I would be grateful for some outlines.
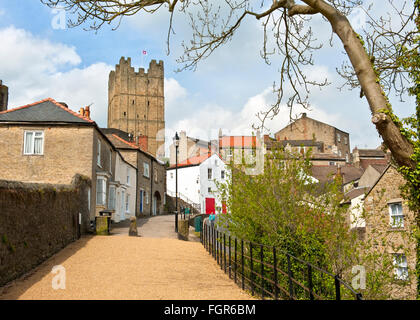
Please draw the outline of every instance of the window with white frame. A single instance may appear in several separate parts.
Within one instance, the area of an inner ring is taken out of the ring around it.
[[[44,143],[44,132],[42,131],[25,131],[24,134],[24,154],[27,155],[43,155]]]
[[[172,171],[170,174],[170,179],[173,179],[174,175]]]
[[[208,187],[208,193],[211,193],[212,192],[211,187]]]
[[[98,138],[97,153],[97,165],[101,167],[101,142]]]
[[[108,205],[109,209],[114,210],[116,209],[116,187],[114,186],[110,186],[109,191],[109,198]]]
[[[130,195],[128,194],[126,195],[125,208],[125,212],[128,213],[129,213],[130,209],[129,211],[129,207]]]
[[[145,162],[143,162],[143,175],[148,178],[150,177],[149,172],[149,164]]]
[[[96,194],[97,195],[96,200],[96,204],[99,205],[105,205],[106,203],[106,178],[102,177],[98,177],[97,179]]]
[[[147,191],[144,191],[145,197],[145,203],[148,204],[149,204],[149,195]]]
[[[130,171],[128,166],[127,165],[126,172],[126,181],[127,185],[130,185]]]
[[[337,134],[337,141],[340,142],[341,140],[341,136],[338,132]]]
[[[225,179],[225,171],[223,170],[221,170],[221,179]]]
[[[400,228],[404,227],[404,217],[403,213],[402,204],[401,202],[397,202],[395,203],[390,203],[388,204],[389,208],[390,222],[390,226],[393,228]]]
[[[211,180],[212,178],[212,169],[210,168],[208,168],[208,179]]]
[[[345,135],[344,140],[345,145],[349,144],[348,143],[348,139]]]
[[[393,255],[393,259],[394,271],[395,279],[407,281],[405,280],[408,280],[408,268],[407,259],[405,255],[396,253],[394,254]]]

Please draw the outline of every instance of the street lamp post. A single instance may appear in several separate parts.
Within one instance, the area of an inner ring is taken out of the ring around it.
[[[175,220],[175,232],[178,232],[178,156],[179,138],[177,131],[174,138],[175,149],[176,157],[176,201]]]

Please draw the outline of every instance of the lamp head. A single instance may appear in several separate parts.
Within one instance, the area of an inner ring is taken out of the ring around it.
[[[178,134],[176,131],[174,138],[173,138],[175,146],[178,147],[179,145],[179,141],[180,139]]]

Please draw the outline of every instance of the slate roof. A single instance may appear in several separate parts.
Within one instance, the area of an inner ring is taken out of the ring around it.
[[[322,183],[327,182],[333,180],[334,176],[337,172],[337,166],[318,166],[314,165],[311,169],[312,169],[312,176],[318,180]],[[343,178],[343,183],[346,184],[352,181],[359,179],[362,175],[364,171],[360,168],[355,167],[350,165],[346,165],[341,167],[340,168]]]
[[[378,173],[382,174],[384,170],[388,167],[388,164],[383,164],[385,165],[379,164],[373,164],[369,165],[372,166]]]
[[[94,123],[93,120],[86,118],[62,105],[51,98],[48,98],[37,102],[12,109],[6,111],[0,112],[0,122],[46,122],[69,123],[83,123],[85,124]]]
[[[365,194],[369,191],[370,187],[359,187],[361,188],[357,188],[353,189],[345,194],[345,198],[348,200],[351,200],[363,194]]]

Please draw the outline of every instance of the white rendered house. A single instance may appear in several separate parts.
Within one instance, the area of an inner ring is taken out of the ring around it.
[[[119,153],[116,154],[115,173],[115,182],[110,182],[108,204],[109,209],[115,210],[112,219],[116,222],[125,220],[135,215],[137,174],[136,173],[136,168],[123,160]]]
[[[200,208],[201,213],[210,213],[226,211],[225,207],[217,196],[217,191],[216,182],[221,183],[225,183],[230,175],[227,167],[225,163],[218,154],[206,155],[190,158],[178,165],[178,196],[182,199]],[[176,184],[176,166],[171,166],[167,171],[167,191],[170,196],[175,196]]]

